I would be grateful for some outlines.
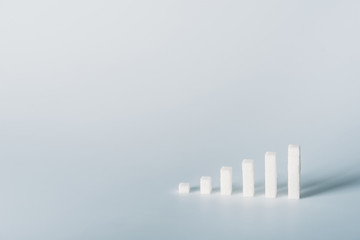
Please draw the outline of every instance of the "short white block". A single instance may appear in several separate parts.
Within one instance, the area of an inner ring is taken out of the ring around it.
[[[221,195],[231,195],[232,193],[232,167],[222,167],[220,171],[220,183]]]
[[[242,162],[242,166],[243,192],[243,196],[246,197],[253,197],[254,195],[254,167],[253,160],[249,159],[244,159]]]
[[[201,176],[200,183],[200,190],[201,194],[210,194],[212,191],[212,184],[211,177],[207,176],[203,176],[202,178]]]
[[[179,193],[184,194],[186,194],[190,192],[190,184],[188,183],[179,183],[179,188],[178,186]]]
[[[299,199],[300,197],[300,181],[301,165],[301,161],[300,146],[298,145],[289,145],[288,148],[288,198],[291,199]]]
[[[270,198],[276,198],[277,194],[277,170],[276,153],[274,152],[266,152],[265,155],[265,197]]]

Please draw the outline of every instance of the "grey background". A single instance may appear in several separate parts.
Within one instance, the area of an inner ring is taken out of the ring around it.
[[[0,239],[37,239],[264,239],[267,235],[274,239],[359,239],[360,164],[359,159],[360,110],[359,106],[360,64],[360,3],[356,1],[131,1],[16,1],[1,0],[0,5]],[[293,202],[287,199],[286,179],[287,146],[290,142],[302,146],[302,200]],[[277,151],[278,161],[279,199],[264,199],[264,151]],[[241,193],[241,161],[244,157],[255,159],[256,198],[244,200]],[[228,198],[219,196],[219,172],[222,165],[234,166],[234,195]],[[212,175],[215,191],[211,196],[201,196],[198,191],[199,180],[202,175]],[[190,196],[179,196],[176,192],[179,181],[189,181],[193,187]]]

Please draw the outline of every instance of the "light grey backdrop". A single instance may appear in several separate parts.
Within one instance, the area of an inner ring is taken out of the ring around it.
[[[273,239],[359,239],[360,164],[359,160],[360,122],[360,43],[360,3],[356,1],[145,1],[19,1],[1,0],[0,5],[0,238],[5,240],[110,239],[262,239],[269,235]],[[289,143],[300,144],[302,148],[302,200],[290,202],[286,196],[287,147]],[[278,157],[279,199],[272,200],[264,199],[264,151],[276,151]],[[241,193],[241,162],[242,158],[254,158],[256,174],[256,198],[243,200]],[[219,172],[222,165],[234,166],[234,195],[228,198],[219,196]],[[199,180],[202,175],[212,175],[215,191],[212,196],[201,196],[198,191]],[[193,187],[190,196],[179,196],[175,191],[180,181],[189,181]]]

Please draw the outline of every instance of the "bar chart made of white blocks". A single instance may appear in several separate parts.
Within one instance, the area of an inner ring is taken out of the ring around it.
[[[300,190],[301,160],[300,146],[291,144],[288,147],[288,199],[300,199]],[[275,152],[265,152],[265,198],[277,198],[277,161]],[[242,162],[242,175],[243,197],[253,197],[255,194],[255,186],[254,161],[251,159],[244,159]],[[232,195],[233,170],[231,166],[225,166],[220,168],[220,195]],[[200,179],[200,193],[203,194],[208,195],[212,193],[212,178],[209,176],[202,176]],[[184,194],[190,193],[190,184],[186,182],[179,183],[178,192]]]

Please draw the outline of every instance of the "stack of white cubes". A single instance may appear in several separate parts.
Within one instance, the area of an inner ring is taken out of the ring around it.
[[[210,194],[212,191],[212,186],[211,177],[207,176],[203,176],[202,178],[201,176],[200,183],[200,190],[201,194]]]
[[[291,199],[299,199],[300,197],[300,175],[301,171],[300,152],[300,146],[298,145],[289,145],[288,150],[288,197]]]
[[[179,193],[184,194],[186,194],[190,192],[190,184],[188,183],[180,183],[179,186]]]
[[[300,199],[300,184],[301,162],[300,145],[288,145],[288,199]],[[277,171],[276,152],[265,152],[265,198],[277,198]],[[242,162],[242,171],[243,193],[243,197],[253,197],[255,193],[254,161],[250,159],[244,159]],[[232,167],[225,166],[220,169],[220,191],[221,195],[232,195]],[[200,178],[200,194],[211,194],[212,190],[212,182],[210,176],[204,176]],[[184,194],[188,194],[190,191],[190,183],[179,183],[179,193]]]
[[[243,189],[243,196],[246,197],[253,197],[255,192],[254,183],[254,167],[253,160],[249,159],[244,159],[242,163]]]
[[[222,167],[220,171],[220,191],[221,195],[231,195],[232,193],[232,167]]]
[[[276,198],[277,194],[277,172],[276,153],[274,152],[266,152],[265,157],[265,197],[270,198]]]

